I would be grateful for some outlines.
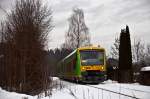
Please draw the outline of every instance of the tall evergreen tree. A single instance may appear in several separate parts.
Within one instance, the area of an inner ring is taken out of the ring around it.
[[[126,33],[127,39],[126,37],[127,41],[127,55],[128,53],[127,62],[128,62],[127,65],[127,69],[132,69],[132,58],[131,45],[130,33],[129,28],[130,27],[126,26]]]
[[[130,36],[129,27],[127,26],[126,25],[126,29],[121,30],[120,39],[119,54],[119,80],[118,78],[119,82],[132,82],[132,60],[131,45]]]

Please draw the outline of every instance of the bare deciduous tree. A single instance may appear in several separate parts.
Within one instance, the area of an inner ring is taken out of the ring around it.
[[[150,56],[150,44],[147,44],[147,52],[146,50],[148,56],[149,54]]]
[[[48,35],[49,33],[52,29],[53,28],[52,23],[52,11],[46,6],[44,6],[40,0],[17,0],[16,3],[15,8],[10,11],[12,12],[8,14],[7,19],[4,23],[3,34],[4,32],[4,39],[6,43],[6,47],[8,48],[5,48],[7,53],[6,58],[6,68],[9,70],[7,74],[6,72],[6,77],[8,77],[7,82],[9,84],[5,85],[12,89],[14,88],[20,91],[20,92],[24,92],[30,94],[36,94],[43,90],[47,90],[46,89],[49,85],[48,76],[47,65],[45,65],[45,58],[44,49],[47,44]]]
[[[150,64],[150,44],[147,44],[145,52],[145,61],[147,66],[149,66]]]
[[[113,45],[112,47],[111,45],[111,52],[110,53],[112,57],[113,58],[118,60],[119,58],[119,46],[120,42],[118,36],[116,39],[115,37],[115,41]]]
[[[89,31],[85,23],[84,18],[84,14],[82,9],[75,8],[77,9],[73,9],[73,13],[69,19],[69,28],[67,33],[66,34],[65,46],[71,49],[73,49],[83,46],[90,45],[90,38]]]
[[[134,39],[134,45],[132,47],[133,56],[133,60],[136,62],[141,62],[139,61],[144,60],[145,56],[145,47],[144,43],[141,43],[143,42],[139,39]]]

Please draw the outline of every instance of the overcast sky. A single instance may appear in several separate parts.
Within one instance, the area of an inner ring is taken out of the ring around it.
[[[122,28],[125,28],[126,25],[128,25],[130,30],[131,35],[132,43],[134,38],[141,38],[141,39],[145,44],[150,43],[150,0],[42,0],[46,3],[52,8],[53,12],[53,23],[55,27],[52,32],[51,36],[51,40],[49,42],[49,48],[55,48],[60,46],[64,41],[64,35],[65,33],[68,29],[68,19],[72,13],[72,8],[77,7],[83,9],[85,17],[85,22],[87,26],[89,29],[91,37],[91,42],[95,45],[99,44],[109,50],[114,41],[115,37],[119,36],[119,34]],[[14,3],[15,0],[0,0],[0,3],[1,7],[8,11],[13,7],[11,7]],[[0,19],[4,19],[5,18],[5,14],[1,9],[0,11]]]

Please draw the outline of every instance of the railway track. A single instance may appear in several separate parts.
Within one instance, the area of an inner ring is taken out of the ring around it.
[[[121,87],[121,88],[130,90],[135,91],[141,92],[148,93],[150,94],[150,91],[146,91],[134,89],[123,87]]]
[[[113,93],[124,96],[134,99],[142,99],[134,96],[129,95],[119,92],[111,90],[105,88],[97,87],[90,85],[86,85],[86,86],[94,88],[105,91]]]
[[[119,89],[117,91],[115,90],[110,89],[112,88],[108,89],[110,88],[101,87],[98,85],[83,84],[78,83],[68,82],[72,84],[70,85],[81,85],[93,88],[99,90],[101,90],[103,93],[105,91],[106,92],[115,94],[119,96],[120,97],[122,96],[127,97],[130,99],[144,99],[139,96],[135,95],[135,92],[137,95],[137,91],[139,93],[146,94],[150,94],[150,92],[149,91],[145,91],[136,89],[128,88],[121,86],[112,86],[117,88],[115,89]],[[126,92],[130,92],[130,94],[124,93],[123,90],[128,91]],[[104,84],[103,84],[101,85],[106,85]],[[120,99],[122,98],[118,98]],[[122,90],[119,90],[120,89]]]

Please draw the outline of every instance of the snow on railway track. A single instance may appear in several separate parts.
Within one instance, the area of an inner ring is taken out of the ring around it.
[[[70,92],[71,93],[79,99],[150,99],[150,86],[146,86],[135,84],[120,84],[116,82],[99,84],[98,85],[84,84],[86,85],[82,84],[79,84],[66,81],[61,81],[67,88]]]
[[[112,84],[107,84],[99,85],[101,84],[97,85],[89,85],[92,87],[97,88],[103,90],[114,91],[111,93],[116,92],[117,94],[121,94],[124,95],[122,94],[127,95],[133,97],[139,98],[142,99],[149,99],[150,97],[150,87],[141,85],[129,84],[123,84],[116,83]]]
[[[87,84],[79,84],[66,81],[58,79],[59,78],[53,78],[53,83],[51,87],[53,87],[52,94],[52,96],[50,97],[43,97],[40,99],[135,99],[133,98],[140,99],[150,99],[150,95],[149,90],[150,92],[150,86],[146,86],[135,84],[120,84],[116,82],[110,81],[105,82],[102,84],[95,85]],[[4,90],[0,88],[0,99],[36,99],[39,97],[37,96],[31,96],[17,93],[13,92],[9,92]],[[56,88],[56,84],[57,86],[59,88]],[[118,92],[122,94],[117,94]]]

